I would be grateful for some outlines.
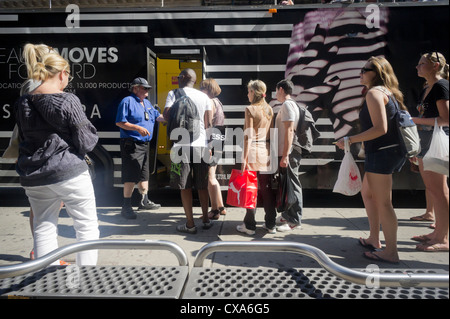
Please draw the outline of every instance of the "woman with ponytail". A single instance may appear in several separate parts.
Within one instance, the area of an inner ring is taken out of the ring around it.
[[[35,256],[38,258],[58,248],[57,237],[57,223],[61,202],[65,204],[67,212],[74,220],[77,241],[94,240],[99,238],[95,196],[87,164],[83,157],[89,152],[93,150],[98,140],[95,128],[86,117],[79,99],[74,94],[63,92],[71,79],[69,63],[52,48],[43,44],[26,44],[23,53],[29,78],[42,83],[39,87],[19,98],[14,107],[16,119],[22,140],[19,149],[19,156],[16,168],[34,213],[33,227]],[[77,253],[77,265],[95,265],[97,261],[97,250]]]
[[[422,151],[417,157],[419,164],[419,169],[426,188],[427,200],[431,202],[434,209],[435,221],[435,230],[431,233],[426,235],[414,236],[413,240],[421,242],[415,249],[428,252],[445,251],[449,251],[448,233],[449,231],[449,190],[447,182],[447,176],[430,171],[425,171],[423,165],[423,157],[429,149],[432,138],[434,125],[436,119],[438,125],[443,126],[447,136],[449,133],[449,67],[444,56],[440,52],[433,51],[422,56],[416,68],[419,76],[425,79],[426,83],[418,105],[419,117],[413,118],[414,122],[418,125]]]

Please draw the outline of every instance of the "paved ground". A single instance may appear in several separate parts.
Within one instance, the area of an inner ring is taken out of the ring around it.
[[[176,243],[187,253],[191,268],[200,247],[215,241],[290,241],[309,244],[322,250],[334,261],[347,267],[356,268],[363,268],[372,263],[361,256],[365,249],[358,244],[357,239],[368,235],[368,222],[363,208],[305,208],[302,228],[289,233],[267,234],[263,229],[259,228],[253,237],[242,235],[235,230],[236,226],[242,222],[245,210],[237,208],[227,208],[227,215],[220,218],[210,230],[204,230],[199,227],[199,232],[195,235],[177,234],[175,226],[185,221],[183,210],[179,207],[163,207],[156,211],[140,212],[136,220],[125,220],[120,215],[120,207],[98,207],[101,239],[145,239],[166,240]],[[428,228],[429,223],[411,222],[408,218],[422,213],[423,209],[400,208],[396,210],[399,222],[398,240],[401,263],[397,265],[378,263],[381,268],[441,269],[449,271],[449,253],[423,253],[415,250],[415,242],[409,239],[414,235],[425,234],[432,231]],[[12,264],[27,261],[32,245],[32,238],[29,225],[29,212],[27,207],[0,207],[0,265]],[[210,255],[204,265],[206,267],[301,267],[309,268],[320,267],[318,263],[308,257],[291,253],[231,253],[223,252]],[[164,251],[128,250],[99,250],[99,265],[178,265],[177,260],[172,253]],[[75,242],[75,233],[72,226],[72,221],[63,208],[60,215],[59,226],[59,242],[61,246]],[[259,226],[263,224],[263,210],[259,207],[257,215]],[[74,262],[74,255],[69,255],[64,259],[69,262]],[[194,208],[194,213],[200,217],[200,208]],[[197,219],[200,227],[201,220]]]

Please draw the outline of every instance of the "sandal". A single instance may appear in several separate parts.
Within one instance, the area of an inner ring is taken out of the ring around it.
[[[424,243],[430,240],[430,238],[425,235],[420,235],[418,236],[414,236],[410,239],[418,242],[420,242]]]
[[[393,264],[399,264],[399,261],[394,261],[388,260],[383,258],[378,255],[375,254],[375,252],[365,252],[364,254],[363,252],[363,257],[372,261],[379,262],[381,262]]]
[[[372,251],[375,251],[376,249],[372,244],[365,242],[367,241],[363,238],[359,238],[359,240],[358,241],[361,246]]]
[[[226,212],[225,207],[219,207],[220,215],[226,215]]]
[[[432,218],[426,218],[420,215],[420,216],[411,217],[410,220],[410,221],[414,221],[429,222],[434,222],[434,219]]]
[[[218,220],[219,219],[221,214],[219,209],[214,209],[216,210],[211,210],[208,214],[209,219],[216,220]]]
[[[448,247],[443,244],[438,243],[434,244],[429,244],[423,243],[425,244],[420,244],[416,246],[416,250],[424,252],[449,252],[449,247]]]

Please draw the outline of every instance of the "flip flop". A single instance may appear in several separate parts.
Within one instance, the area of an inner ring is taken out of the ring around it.
[[[365,252],[364,254],[363,252],[363,257],[372,261],[384,262],[386,263],[395,264],[399,264],[399,262],[390,261],[383,258],[375,254],[374,252]],[[370,253],[371,255],[372,256],[367,255],[367,253]]]
[[[412,240],[423,243],[425,243],[431,239],[425,235],[420,235],[418,236],[414,236],[410,239]]]
[[[444,246],[442,245],[444,244],[435,243],[437,244],[421,244],[416,246],[416,250],[424,252],[449,252],[449,248]]]
[[[429,219],[431,218],[425,218],[422,216],[414,216],[416,217],[412,217],[411,216],[410,221],[419,221],[434,222],[434,219],[433,218]]]
[[[367,241],[363,238],[359,238],[359,240],[358,241],[361,246],[367,249],[369,249],[373,251],[377,249],[372,245],[365,242]]]

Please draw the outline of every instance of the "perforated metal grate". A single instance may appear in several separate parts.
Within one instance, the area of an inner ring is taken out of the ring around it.
[[[298,270],[294,269],[239,268],[218,269],[214,268],[193,268],[191,272],[183,297],[185,299],[212,298],[242,298],[246,299],[277,298],[322,299],[449,299],[448,289],[438,288],[405,288],[401,287],[369,288],[365,286],[355,284],[339,278],[322,269],[311,268]],[[406,271],[414,273],[446,273],[439,270],[404,270],[394,269],[392,270],[380,270],[381,272],[402,273]]]
[[[53,266],[34,273],[0,280],[0,296],[15,296],[51,298],[81,298],[85,297],[96,298],[179,298],[186,281],[189,270],[187,266],[156,267],[104,267],[84,266],[80,267],[72,266],[67,267]]]

